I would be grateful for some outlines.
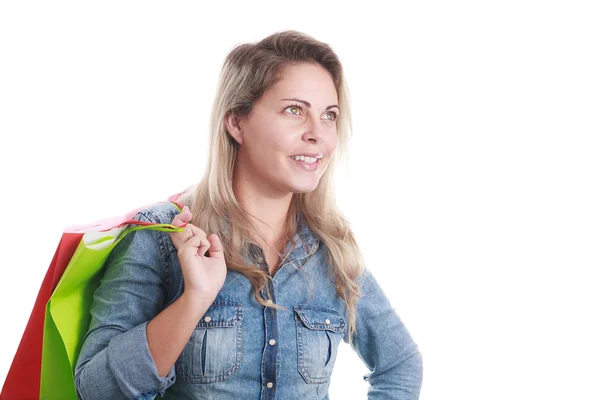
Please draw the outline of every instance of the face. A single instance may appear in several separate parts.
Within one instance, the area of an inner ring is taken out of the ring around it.
[[[337,119],[339,112],[337,93],[332,78],[326,70],[319,65],[304,63],[287,67],[281,80],[263,95],[255,104],[249,115],[236,121],[234,117],[227,118],[226,123],[229,132],[240,145],[236,163],[236,169],[243,179],[257,185],[261,191],[276,194],[302,193],[314,190],[327,167],[337,145]]]

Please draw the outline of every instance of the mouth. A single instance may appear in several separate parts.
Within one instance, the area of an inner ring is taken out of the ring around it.
[[[296,165],[304,170],[309,171],[315,171],[318,169],[321,162],[321,158],[300,157],[296,156],[290,156],[289,159]]]

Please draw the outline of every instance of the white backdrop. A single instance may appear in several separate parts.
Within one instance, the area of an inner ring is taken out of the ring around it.
[[[600,213],[599,177],[600,77],[598,13],[589,1],[415,2],[390,7],[387,2],[228,2],[222,8],[193,2],[20,2],[0,2],[0,165],[3,219],[0,272],[0,385],[4,381],[44,275],[64,227],[124,213],[138,206],[162,200],[200,179],[206,151],[209,112],[221,63],[235,44],[260,39],[280,29],[298,29],[332,45],[344,64],[353,101],[354,135],[349,171],[339,173],[339,205],[350,219],[368,263],[423,352],[425,373],[421,399],[599,399],[598,284],[591,272],[599,267]],[[366,399],[367,385],[361,378],[368,371],[349,346],[342,342],[331,385],[331,399]],[[107,195],[107,191],[123,193],[121,198]],[[184,143],[186,152],[173,150]]]

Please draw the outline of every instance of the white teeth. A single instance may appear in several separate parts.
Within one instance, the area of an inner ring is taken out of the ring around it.
[[[308,164],[311,164],[317,161],[317,158],[310,157],[299,155],[301,156],[293,156],[291,157],[297,160],[302,161]]]

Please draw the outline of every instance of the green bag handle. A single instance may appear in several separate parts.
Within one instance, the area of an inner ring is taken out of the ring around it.
[[[132,227],[128,227],[121,232],[120,236],[115,240],[114,245],[118,243],[129,233],[139,230],[153,230],[165,232],[179,232],[183,231],[187,223],[180,226],[162,223],[157,223],[135,220],[128,220],[110,229],[119,228],[128,225],[136,225]],[[88,246],[92,246],[107,241],[115,239],[114,237],[106,236],[95,241],[85,244]],[[170,202],[175,206],[179,213],[183,210],[182,204],[172,201]]]

